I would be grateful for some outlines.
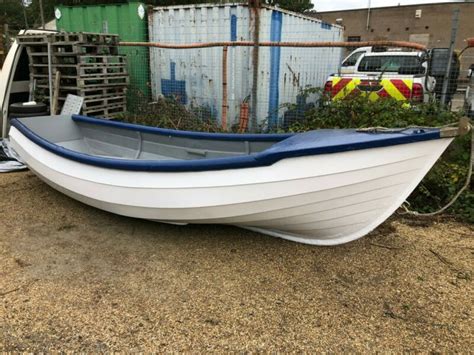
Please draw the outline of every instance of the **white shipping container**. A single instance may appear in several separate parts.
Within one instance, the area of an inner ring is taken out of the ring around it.
[[[267,119],[270,126],[274,127],[280,124],[285,110],[281,108],[283,104],[296,103],[301,90],[308,87],[323,87],[328,75],[337,71],[342,55],[343,48],[259,47],[257,98],[256,111],[259,125]],[[223,47],[193,49],[170,49],[150,48],[151,81],[153,97],[174,96],[187,106],[206,111],[219,121],[221,117],[223,101],[222,69]],[[155,7],[149,15],[149,41],[156,42],[178,44],[203,43],[222,41],[253,41],[254,17],[250,8],[244,4],[203,4],[187,6]],[[259,41],[265,42],[343,41],[343,27],[325,23],[320,20],[277,8],[264,6],[260,12],[260,22]],[[227,66],[228,116],[227,121],[229,126],[238,122],[241,106],[244,101],[251,103],[253,80],[253,47],[229,47]]]

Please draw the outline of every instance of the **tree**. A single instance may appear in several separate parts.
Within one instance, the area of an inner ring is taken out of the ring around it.
[[[270,5],[274,6],[278,6],[285,9],[296,12],[305,12],[310,10],[313,9],[314,5],[312,4],[311,0],[266,0],[265,2]]]
[[[25,29],[25,22],[23,13],[22,0],[0,0],[0,23],[9,25],[10,29],[15,30]],[[27,22],[30,28],[37,28],[41,26],[40,9],[39,0],[33,0],[30,5],[26,7]],[[62,1],[56,0],[43,0],[43,6],[46,23],[54,18],[54,7]]]
[[[7,23],[12,30],[17,30],[25,28],[25,22],[23,14],[22,0],[0,0],[0,24]],[[54,7],[60,4],[73,6],[84,5],[95,5],[99,2],[95,0],[43,0],[43,4],[45,19],[46,23],[54,18]],[[299,12],[310,11],[314,7],[310,0],[261,0],[261,2],[269,5],[276,6],[292,11]],[[185,5],[214,2],[218,3],[235,2],[231,0],[144,0],[145,3],[156,6]],[[39,0],[32,0],[30,4],[26,9],[27,20],[30,28],[38,28],[41,24],[41,19],[39,15]],[[125,0],[100,0],[101,4],[123,3],[128,2]]]
[[[303,12],[311,10],[314,6],[310,0],[261,0],[261,2],[274,6],[278,6],[285,9],[292,11],[299,12]],[[141,0],[148,4],[156,6],[190,5],[194,4],[207,3],[230,3],[236,1],[230,0]],[[94,0],[62,0],[61,3],[68,5],[80,5],[95,4],[98,2]],[[125,0],[101,0],[101,3],[115,3],[126,2]],[[241,2],[246,2],[246,0],[241,0]]]
[[[14,29],[24,28],[25,24],[21,2],[19,1],[9,1],[5,0],[0,2],[0,24],[7,24]]]

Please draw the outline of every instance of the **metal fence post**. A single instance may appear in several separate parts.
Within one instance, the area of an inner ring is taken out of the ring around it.
[[[48,81],[49,91],[50,111],[50,115],[54,115],[53,110],[54,109],[53,104],[53,90],[52,69],[52,49],[51,40],[52,39],[48,38],[47,47],[48,68]]]
[[[23,11],[25,25],[25,29],[29,29],[28,19],[27,18],[26,7],[23,1],[21,0],[20,1],[20,3],[22,7]]]
[[[228,109],[227,76],[228,51],[228,47],[223,45],[222,71],[222,112],[221,121],[222,127],[226,132],[227,130],[227,113]]]
[[[249,4],[254,16],[253,31],[254,31],[253,38],[253,42],[254,42],[252,59],[253,71],[253,79],[251,100],[252,104],[250,109],[251,111],[250,132],[256,132],[257,128],[257,117],[258,95],[259,54],[260,43],[259,39],[260,25],[260,0],[250,0]]]
[[[45,29],[45,21],[44,17],[43,2],[42,0],[39,0],[40,13],[41,19],[42,29]]]
[[[454,50],[457,33],[459,22],[459,8],[453,9],[452,20],[452,25],[450,45],[449,50],[448,61],[445,74],[443,79],[443,83],[441,97],[441,105],[445,106],[446,102],[446,96],[448,89],[450,77],[451,65],[453,57]]]

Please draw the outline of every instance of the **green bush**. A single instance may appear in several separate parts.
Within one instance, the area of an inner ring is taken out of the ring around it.
[[[326,128],[359,128],[379,126],[386,127],[406,127],[411,125],[422,126],[439,126],[458,121],[462,114],[440,108],[438,104],[433,100],[428,103],[418,104],[409,104],[403,101],[398,101],[392,98],[381,98],[375,101],[371,101],[367,96],[360,95],[347,100],[341,100],[331,101],[323,94],[321,94],[319,89],[308,89],[302,94],[307,95],[315,93],[321,97],[319,105],[305,112],[305,117],[292,124],[289,128],[290,131],[304,131],[309,129]],[[286,105],[290,110],[294,105]]]

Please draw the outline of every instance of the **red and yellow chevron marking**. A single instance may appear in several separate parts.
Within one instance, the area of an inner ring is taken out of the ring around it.
[[[410,100],[412,95],[413,79],[382,79],[379,81],[375,82],[358,78],[352,78],[334,77],[332,80],[332,85],[330,93],[333,100],[337,100],[349,98],[358,95],[367,95],[372,102],[382,97],[391,97],[397,100],[403,101]],[[374,86],[375,87],[380,87],[380,89],[376,91],[363,91],[358,85],[366,87]]]
[[[336,100],[345,98],[355,90],[360,83],[360,79],[356,78],[348,78],[334,77],[332,83],[331,96],[333,100]]]

